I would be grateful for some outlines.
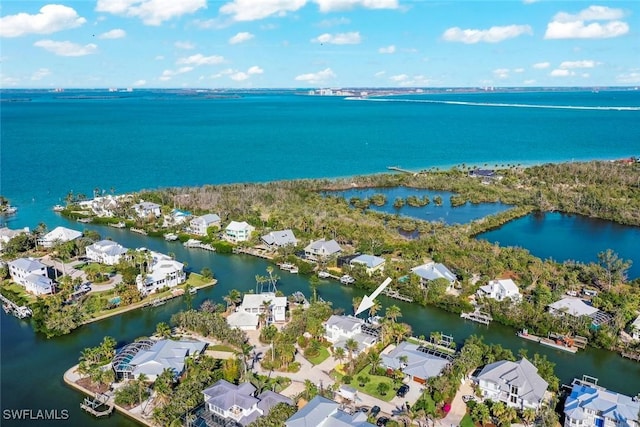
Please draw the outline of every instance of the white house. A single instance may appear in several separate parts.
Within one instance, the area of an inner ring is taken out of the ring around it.
[[[444,265],[440,263],[428,262],[428,263],[412,268],[411,271],[420,278],[420,281],[423,286],[427,285],[429,281],[435,280],[441,278],[445,279],[449,282],[450,286],[453,286],[457,280],[457,276]]]
[[[245,294],[242,303],[236,310],[236,311],[227,317],[227,321],[230,326],[239,328],[245,330],[254,330],[258,328],[260,314],[264,313],[268,314],[266,320],[267,324],[284,322],[286,320],[285,313],[286,315],[287,297],[277,297],[272,291],[258,294]],[[265,303],[269,304],[268,309]]]
[[[372,346],[378,341],[378,330],[368,327],[363,320],[352,316],[345,316],[333,315],[325,322],[325,339],[333,344],[334,348],[342,347],[346,349],[346,341],[353,338],[358,344],[358,348],[355,354],[365,351]]]
[[[220,228],[221,222],[221,218],[216,214],[207,214],[191,219],[189,226],[191,233],[202,236],[207,236],[207,229],[212,226]]]
[[[231,420],[235,421],[234,425],[245,426],[256,420],[259,416],[267,415],[274,406],[279,403],[285,403],[291,405],[295,405],[291,399],[271,391],[266,391],[255,397],[256,389],[251,383],[247,382],[236,385],[230,383],[222,379],[203,391],[205,405],[218,425],[232,425],[222,420]]]
[[[108,265],[113,265],[118,264],[127,251],[128,250],[116,242],[109,240],[102,240],[86,247],[85,250],[87,258],[93,261]]]
[[[43,295],[52,293],[54,289],[54,285],[52,281],[48,276],[47,271],[47,266],[43,264],[39,261],[31,258],[20,258],[8,263],[11,279],[18,284],[25,287],[25,290],[36,295]]]
[[[480,287],[477,293],[479,296],[493,299],[498,301],[502,301],[506,299],[510,299],[513,301],[520,301],[522,298],[518,287],[512,279],[496,279],[491,281],[486,285]]]
[[[26,227],[22,229],[14,230],[4,227],[0,229],[0,253],[6,244],[12,239],[17,236],[21,234],[29,233],[29,229],[30,228]]]
[[[262,242],[271,249],[276,249],[281,248],[287,246],[297,246],[298,241],[295,237],[294,233],[289,229],[285,229],[287,230],[273,231],[261,237]]]
[[[316,261],[320,259],[326,259],[332,256],[338,255],[342,250],[338,243],[334,239],[327,241],[324,238],[316,241],[312,241],[309,245],[307,245],[304,250],[306,258],[311,260]]]
[[[381,355],[381,364],[388,370],[400,370],[415,382],[425,384],[429,378],[438,376],[443,371],[445,367],[451,363],[450,359],[446,357],[440,357],[435,354],[425,352],[419,345],[403,341],[389,352]]]
[[[349,264],[352,268],[357,265],[361,265],[365,267],[366,272],[370,275],[376,272],[383,272],[386,260],[383,258],[372,255],[362,254],[350,260]]]
[[[509,406],[519,409],[531,408],[536,410],[540,408],[549,384],[538,375],[536,367],[527,359],[523,358],[517,362],[503,360],[486,365],[476,377],[476,381],[484,398],[502,402]]]
[[[242,222],[231,221],[225,229],[224,238],[232,243],[236,243],[240,242],[247,241],[251,238],[251,234],[256,228],[244,221]]]
[[[638,316],[632,323],[630,329],[631,335],[634,340],[640,340],[640,316]]]
[[[344,427],[348,426],[367,427],[373,427],[375,426],[367,421],[367,414],[358,410],[352,414],[340,409],[340,404],[319,395],[317,395],[303,407],[285,421],[285,427]]]
[[[151,202],[147,202],[141,201],[141,202],[132,206],[133,209],[140,218],[146,218],[150,216],[160,217],[161,213],[161,206],[155,203]]]
[[[564,410],[565,419],[563,427],[640,427],[640,399],[611,391],[592,382],[575,379],[572,384],[571,392],[565,401]]]
[[[598,312],[598,309],[588,304],[583,299],[572,297],[566,297],[549,305],[549,312],[555,315],[564,315],[566,314],[574,317],[587,316],[591,316]]]
[[[65,227],[59,226],[54,229],[50,232],[44,235],[38,242],[41,245],[48,248],[53,246],[58,243],[63,243],[67,242],[72,241],[82,236],[82,233],[76,230],[70,229]]]
[[[182,283],[186,280],[186,275],[184,271],[184,265],[168,256],[150,250],[151,261],[147,273],[138,275],[136,282],[138,290],[144,295],[156,292],[159,289],[166,287],[174,287]]]

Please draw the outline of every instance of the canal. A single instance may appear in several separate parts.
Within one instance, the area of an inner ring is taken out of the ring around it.
[[[105,335],[113,336],[120,345],[151,333],[158,322],[168,321],[173,313],[185,308],[183,299],[175,299],[160,307],[138,310],[83,326],[69,335],[48,340],[34,333],[29,323],[1,314],[2,378],[2,409],[24,409],[69,410],[70,420],[46,421],[41,425],[91,425],[98,422],[80,410],[79,406],[82,396],[64,385],[62,378],[64,371],[77,362],[81,349],[98,344]],[[500,344],[516,353],[523,347],[531,354],[537,352],[545,355],[556,364],[556,373],[564,383],[584,374],[599,377],[601,385],[631,395],[638,393],[640,386],[640,363],[627,360],[615,353],[590,348],[574,354],[557,351],[517,338],[513,329],[494,323],[488,327],[462,320],[458,316],[433,307],[423,307],[394,300],[381,296],[380,301],[384,308],[395,303],[402,309],[403,316],[400,320],[411,324],[414,335],[428,335],[435,331],[450,334],[459,344],[470,334],[482,335],[487,342]],[[269,262],[245,255],[222,255],[200,250],[187,250],[180,243],[142,236],[113,228],[90,226],[105,237],[109,236],[127,247],[146,247],[158,251],[175,253],[177,260],[185,261],[191,271],[199,271],[205,267],[210,267],[219,282],[216,286],[199,291],[193,302],[195,308],[207,298],[222,303],[222,297],[232,289],[247,291],[255,288],[255,275],[264,274]],[[364,295],[362,291],[341,285],[334,281],[322,280],[317,289],[318,295],[346,312],[352,312],[351,302],[353,297]],[[280,276],[279,289],[287,295],[299,290],[310,296],[308,277],[278,271]],[[115,415],[107,420],[98,421],[102,426],[134,426],[133,422],[120,415]],[[26,423],[5,418],[1,425],[24,425]]]

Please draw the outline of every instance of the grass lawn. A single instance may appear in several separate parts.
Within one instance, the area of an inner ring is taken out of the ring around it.
[[[385,376],[370,375],[369,371],[372,365],[368,365],[358,373],[354,374],[352,382],[349,385],[364,393],[382,400],[388,402],[394,398],[396,390],[392,379]],[[381,395],[377,390],[378,384],[385,382],[389,385],[389,389],[385,395]],[[357,379],[360,375],[369,378],[369,381],[362,388]],[[342,377],[340,374],[340,381]]]
[[[198,288],[204,286],[213,282],[213,279],[206,279],[201,275],[197,273],[190,273],[184,285],[179,286],[183,288],[188,284],[192,286]]]
[[[237,351],[231,347],[219,344],[218,345],[208,346],[207,349],[215,351],[233,352]]]
[[[23,286],[17,284],[11,281],[7,280],[2,283],[2,289],[7,292],[2,293],[9,299],[19,305],[23,305],[24,304],[29,305],[37,301],[37,297],[34,295],[28,293]]]
[[[314,366],[320,364],[330,356],[329,351],[324,347],[320,347],[320,350],[319,355],[313,358],[308,358],[308,359]]]
[[[471,418],[469,414],[466,414],[462,419],[460,425],[460,427],[475,427],[475,425]]]

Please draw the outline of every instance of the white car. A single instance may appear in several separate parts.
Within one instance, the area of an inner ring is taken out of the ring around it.
[[[476,397],[472,395],[463,395],[462,398],[463,402],[467,403],[467,402],[471,401],[475,401],[476,399]]]

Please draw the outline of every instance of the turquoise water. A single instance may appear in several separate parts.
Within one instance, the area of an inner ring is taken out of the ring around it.
[[[50,209],[70,191],[90,195],[95,187],[118,193],[146,188],[315,177],[333,177],[385,171],[390,164],[415,169],[458,164],[522,164],[579,159],[611,159],[640,154],[640,111],[586,109],[588,110],[464,105],[398,101],[372,102],[300,96],[287,92],[241,93],[238,99],[212,99],[175,92],[140,91],[121,98],[97,99],[71,99],[43,91],[13,91],[1,93],[3,98],[30,98],[31,102],[3,102],[0,111],[0,192],[19,208],[18,214],[7,220],[9,226],[64,225],[81,230],[80,224],[67,222]],[[98,344],[104,335],[114,336],[121,344],[152,332],[157,324],[185,306],[179,298],[159,308],[140,310],[88,325],[65,337],[48,340],[35,334],[28,323],[0,313],[2,382],[0,401],[3,408],[69,409],[71,420],[36,424],[130,426],[134,424],[120,415],[97,422],[79,410],[81,396],[62,385],[62,373],[76,362],[81,349]],[[470,333],[479,333],[516,351],[520,347],[550,355],[563,382],[584,373],[600,377],[602,385],[633,395],[640,385],[640,364],[626,360],[613,353],[590,349],[572,356],[518,340],[511,329],[496,325],[486,328],[462,321],[456,316],[439,310],[397,303],[405,313],[402,320],[413,325],[415,333],[428,335],[432,331],[451,332],[459,343]],[[256,274],[264,274],[266,262],[244,256],[225,256],[197,250],[186,251],[179,243],[144,237],[113,228],[88,226],[128,247],[141,246],[172,253],[196,272],[206,266],[212,269],[220,284],[196,294],[195,305],[208,297],[219,301],[231,289],[253,290]],[[581,106],[640,106],[640,92],[572,93],[542,93],[420,96],[410,99],[488,103]],[[318,290],[320,296],[347,310],[353,297],[362,292],[327,281]],[[282,272],[281,288],[286,294],[301,289],[309,296],[308,278]],[[108,93],[67,91],[64,95],[98,95],[107,97]],[[1,425],[30,425],[2,419]],[[384,307],[394,302],[381,296]]]
[[[583,262],[598,262],[597,254],[608,249],[614,250],[621,259],[633,261],[627,276],[632,279],[640,278],[640,227],[625,226],[608,221],[593,219],[578,215],[556,213],[531,214],[505,224],[499,228],[480,234],[478,238],[485,239],[493,243],[498,243],[502,246],[518,246],[527,249],[534,255],[543,259],[550,258],[560,262],[568,260]]]
[[[327,194],[340,196],[348,200],[353,197],[361,199],[369,198],[376,194],[384,194],[388,201],[382,206],[370,205],[369,209],[376,211],[404,216],[427,221],[440,221],[447,224],[462,224],[507,210],[511,206],[501,203],[472,203],[468,202],[463,206],[451,207],[450,198],[454,193],[449,192],[418,189],[403,187],[381,188],[351,189],[343,191],[327,192]],[[422,199],[427,195],[431,203],[421,207],[410,206],[406,204],[398,209],[393,206],[396,198],[405,199],[409,196],[416,196]],[[433,201],[435,196],[440,196],[442,200],[442,205],[438,206]]]

